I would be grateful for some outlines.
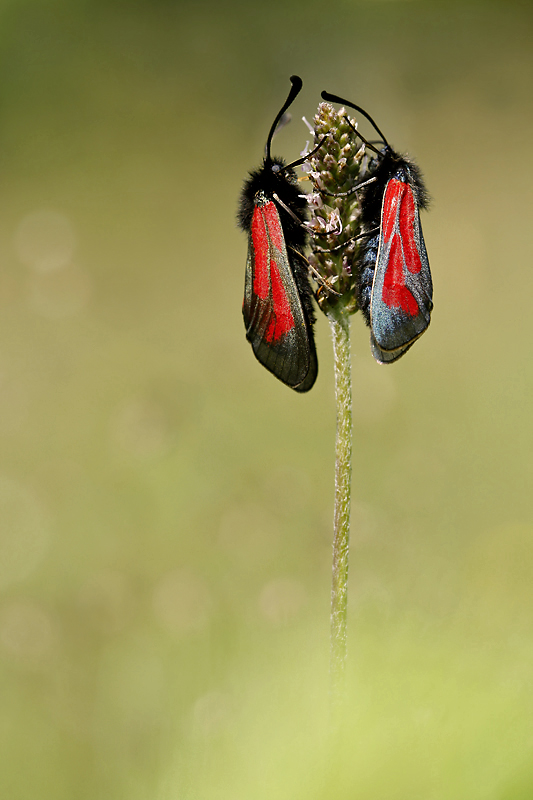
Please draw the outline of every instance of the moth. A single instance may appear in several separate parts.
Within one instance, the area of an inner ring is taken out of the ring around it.
[[[315,320],[308,264],[303,254],[308,242],[309,233],[305,224],[308,218],[307,199],[301,193],[294,168],[302,163],[319,149],[321,143],[307,156],[288,164],[281,158],[271,156],[271,146],[273,137],[280,122],[302,88],[302,79],[292,75],[289,95],[273,122],[267,139],[264,160],[259,168],[251,172],[242,189],[238,214],[239,225],[248,235],[248,253],[246,265],[244,299],[242,308],[247,338],[257,359],[282,382],[298,392],[305,392],[312,388],[317,376],[318,366],[313,327]]]
[[[431,273],[420,221],[420,210],[428,207],[428,196],[420,169],[412,160],[398,153],[391,147],[370,115],[360,107],[328,92],[322,92],[323,99],[353,108],[367,118],[377,132],[383,147],[379,150],[356,131],[357,135],[374,151],[375,155],[370,166],[370,173],[361,189],[360,204],[363,229],[368,235],[363,237],[357,264],[357,296],[358,304],[371,331],[371,351],[378,363],[392,363],[401,357],[425,331],[430,322],[433,291]]]

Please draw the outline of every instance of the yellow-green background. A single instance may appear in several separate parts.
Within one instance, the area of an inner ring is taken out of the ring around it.
[[[533,14],[531,4],[324,0],[233,3],[1,0],[0,17],[0,796],[9,800],[197,800],[525,800],[533,795],[533,465],[532,164]],[[259,366],[245,340],[241,313],[246,241],[234,224],[237,195],[246,172],[259,162],[270,123],[286,95],[293,72],[303,76],[304,88],[275,150],[296,159],[308,136],[299,116],[312,116],[323,87],[367,107],[395,147],[416,157],[424,170],[434,203],[422,220],[436,288],[432,327],[400,363],[386,368],[373,363],[362,319],[353,318],[354,450],[350,607],[350,685],[344,744],[332,755],[327,738],[328,620],[335,419],[330,335],[323,317],[317,323],[320,378],[310,394],[298,397]]]

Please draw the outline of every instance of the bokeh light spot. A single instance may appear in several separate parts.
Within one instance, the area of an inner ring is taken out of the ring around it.
[[[194,705],[193,712],[193,717],[196,730],[203,736],[212,736],[224,730],[228,723],[231,711],[230,700],[227,694],[219,691],[212,691],[199,698]]]
[[[277,578],[266,584],[261,591],[259,599],[259,606],[261,614],[267,621],[276,626],[286,624],[294,620],[299,614],[307,599],[305,590],[299,582],[290,578]]]
[[[83,587],[79,596],[80,604],[93,628],[109,635],[115,634],[122,630],[133,614],[134,598],[126,576],[121,573],[110,570],[106,570],[92,575]]]
[[[30,303],[33,310],[43,317],[50,319],[58,319],[75,315],[84,309],[88,304],[92,294],[92,282],[90,276],[83,270],[75,264],[70,264],[50,272],[38,273],[33,276],[30,282]]]
[[[165,628],[174,634],[183,635],[202,629],[208,621],[211,604],[210,594],[205,581],[186,569],[179,569],[165,574],[154,591],[153,605],[156,617]]]
[[[15,235],[15,249],[18,257],[22,263],[40,272],[50,272],[66,266],[70,261],[74,253],[76,245],[76,237],[72,226],[67,216],[58,212],[44,209],[30,213],[21,220]]]

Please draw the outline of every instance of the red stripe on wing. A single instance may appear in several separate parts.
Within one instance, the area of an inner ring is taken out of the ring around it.
[[[406,184],[395,179],[390,179],[387,184],[384,197],[382,217],[382,236],[385,242],[389,241],[393,233],[403,193],[403,188]]]
[[[254,272],[253,291],[262,301],[268,297],[270,284],[267,265],[268,261],[268,241],[265,223],[260,207],[256,206],[253,215],[251,229],[251,235],[253,244],[254,262]]]
[[[284,235],[282,230],[278,213],[276,206],[274,202],[270,202],[262,207],[263,212],[268,231],[269,236],[272,242],[281,253],[284,248]]]
[[[414,236],[415,216],[415,203],[411,187],[407,184],[404,184],[405,188],[403,195],[400,212],[399,224],[406,266],[411,273],[416,274],[421,271],[422,266],[417,246]]]
[[[414,235],[415,211],[415,203],[411,188],[407,183],[392,178],[387,185],[384,198],[382,218],[382,243],[388,243],[392,238],[383,285],[382,296],[383,302],[390,308],[399,308],[411,316],[416,316],[419,312],[418,304],[412,293],[405,284],[404,264],[411,273],[417,274],[421,269],[421,263]]]
[[[289,332],[295,325],[294,318],[290,308],[290,303],[281,277],[277,262],[285,251],[283,233],[274,203],[270,202],[265,205],[256,207],[253,216],[251,230],[254,254],[254,271],[253,292],[262,301],[270,300],[272,304],[271,316],[264,334],[265,338],[268,342],[276,342]]]
[[[395,233],[393,238],[383,285],[382,298],[385,304],[390,308],[400,308],[411,316],[416,316],[419,311],[418,305],[411,291],[406,287],[403,272],[403,256],[402,245],[399,234]]]
[[[283,285],[277,265],[273,258],[270,262],[270,275],[273,305],[273,315],[265,333],[265,338],[270,342],[279,340],[294,327],[294,318],[291,311],[289,301]]]

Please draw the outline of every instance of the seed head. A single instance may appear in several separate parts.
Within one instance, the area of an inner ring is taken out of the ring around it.
[[[319,105],[314,121],[315,146],[326,135],[326,140],[318,152],[306,162],[307,175],[313,185],[313,192],[308,196],[311,215],[309,224],[317,235],[312,237],[309,260],[326,284],[318,289],[318,302],[323,311],[341,301],[351,314],[357,310],[354,267],[359,249],[359,240],[353,238],[361,233],[359,202],[357,192],[343,197],[362,177],[366,167],[365,147],[359,144],[355,133],[346,120],[346,111],[341,107],[337,112],[331,104],[324,102]],[[336,294],[328,291],[328,286],[335,290]]]

